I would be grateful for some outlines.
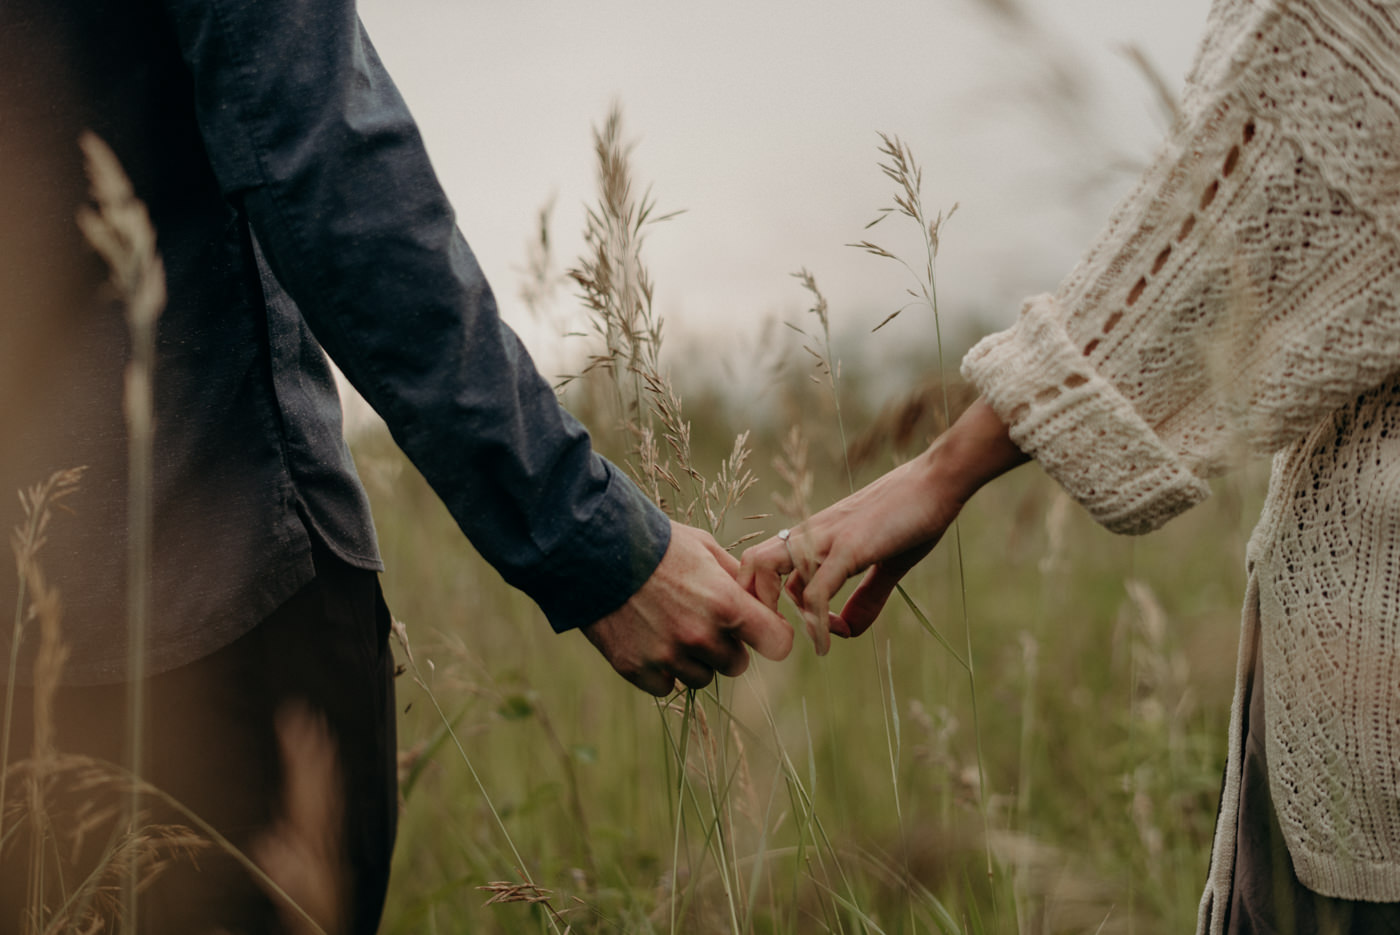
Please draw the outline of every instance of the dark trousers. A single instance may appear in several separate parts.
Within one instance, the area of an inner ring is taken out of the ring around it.
[[[341,933],[368,935],[376,930],[383,905],[397,820],[394,664],[388,645],[389,618],[374,574],[346,565],[322,550],[316,554],[317,577],[245,637],[201,661],[147,680],[145,779],[192,810],[310,910],[317,923]],[[310,930],[225,846],[205,843],[189,854],[166,848],[167,865],[159,873],[140,872],[152,882],[140,894],[140,932],[161,935],[295,933]],[[98,769],[85,770],[69,763],[45,783],[45,809],[52,827],[42,864],[48,913],[58,912],[68,894],[81,891],[94,866],[111,870],[110,848],[124,824],[111,814],[125,794]],[[127,727],[125,685],[62,687],[54,706],[58,751],[121,764]],[[31,831],[34,826],[22,772],[11,772],[4,846],[0,853],[0,935],[20,932],[33,899]],[[32,689],[17,689],[10,760],[29,757],[32,732]],[[144,799],[151,825],[192,825],[188,819],[156,796]],[[89,886],[96,899],[68,911],[101,912],[108,894]]]

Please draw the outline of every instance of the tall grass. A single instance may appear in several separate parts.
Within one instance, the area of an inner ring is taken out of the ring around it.
[[[1153,704],[1140,703],[1146,644],[1133,638],[1120,546],[1080,514],[1062,510],[1059,549],[1072,559],[1041,575],[1052,532],[1041,520],[1059,493],[1031,472],[1005,480],[967,508],[965,520],[969,601],[979,618],[973,636],[983,697],[983,750],[993,837],[985,842],[965,674],[907,612],[892,607],[878,625],[891,647],[884,669],[899,691],[903,738],[898,778],[904,822],[894,812],[884,720],[868,649],[840,644],[822,661],[806,652],[777,667],[755,660],[761,695],[744,678],[727,689],[744,751],[729,743],[731,763],[746,762],[752,795],[740,794],[742,769],[729,784],[745,898],[737,902],[741,931],[860,931],[828,890],[855,904],[883,931],[935,931],[930,892],[966,932],[976,910],[994,932],[983,848],[1018,881],[1025,932],[1128,930],[1128,903],[1134,900],[1136,931],[1150,933],[1189,928],[1205,870],[1229,695],[1240,569],[1223,541],[1233,524],[1220,516],[1190,515],[1141,546],[1136,564],[1167,615],[1158,652],[1189,672],[1152,688]],[[385,585],[396,611],[417,623],[417,654],[436,659],[435,688],[536,885],[553,892],[559,909],[587,902],[572,918],[577,931],[669,931],[673,893],[681,932],[732,930],[718,867],[683,838],[679,870],[675,853],[676,765],[685,696],[667,713],[615,677],[582,641],[552,635],[534,610],[453,540],[453,526],[407,469],[391,486],[375,485],[385,548],[391,564]],[[515,865],[472,779],[453,754],[416,762],[417,778],[408,792],[386,932],[436,931],[535,931],[535,908],[485,903],[475,887],[504,879]],[[955,569],[935,557],[910,576],[909,586],[936,618],[957,619]],[[402,686],[404,746],[432,743],[438,719],[410,686]],[[708,795],[694,733],[686,741],[697,799]],[[818,465],[814,501],[838,496],[830,480],[839,465]],[[1028,682],[1022,634],[1038,631],[1037,679]],[[571,781],[536,712],[546,713],[573,767]],[[359,457],[388,463],[391,449],[365,438]],[[1161,837],[1150,853],[1142,843],[1148,804]],[[586,832],[600,875],[591,882],[581,836]],[[777,452],[776,438],[757,437],[756,460]],[[571,804],[570,781],[588,817],[584,831]],[[1014,905],[1010,879],[998,875],[1005,906]],[[1034,779],[1017,813],[1021,776]],[[855,899],[844,893],[840,870],[851,878]],[[704,828],[687,798],[689,825]],[[1008,911],[999,931],[1018,930]]]
[[[943,225],[959,209],[957,204],[931,218],[925,211],[922,193],[922,171],[911,149],[898,137],[881,133],[880,169],[895,186],[892,206],[883,208],[867,226],[867,231],[891,216],[901,216],[914,223],[918,231],[922,249],[922,268],[919,272],[897,254],[866,239],[852,245],[882,259],[893,260],[906,270],[916,285],[907,291],[914,303],[923,305],[931,315],[935,339],[937,382],[943,387],[942,406],[945,427],[953,424],[952,395],[948,390],[943,330],[938,299],[937,261]],[[954,520],[952,548],[957,562],[960,607],[965,639],[965,656],[959,660],[966,670],[977,764],[978,783],[984,834],[991,841],[991,823],[988,808],[971,618],[968,607],[965,559],[963,550],[961,520]],[[900,597],[922,622],[928,623],[926,617],[901,584],[898,589]],[[892,312],[872,330],[879,331],[907,309],[908,304]],[[990,881],[995,874],[990,848],[986,852],[986,872]],[[951,646],[930,623],[927,627],[951,652]]]

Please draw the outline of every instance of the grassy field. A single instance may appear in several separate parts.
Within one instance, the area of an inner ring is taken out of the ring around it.
[[[1244,578],[1243,549],[1262,497],[1264,471],[1251,468],[1218,484],[1212,501],[1151,536],[1131,541],[1103,532],[1032,464],[983,490],[946,541],[905,582],[928,627],[908,605],[892,603],[873,631],[819,659],[804,639],[781,665],[757,660],[744,677],[658,702],[622,682],[578,634],[554,635],[530,600],[511,590],[473,553],[428,488],[383,435],[361,436],[355,452],[373,499],[386,561],[385,590],[412,646],[416,667],[399,679],[405,808],[385,932],[1179,932],[1192,929],[1205,875],[1221,774]],[[847,449],[858,486],[928,442],[942,422],[943,388],[925,381],[937,371],[935,221],[921,308],[929,367],[884,405],[855,390],[863,374],[839,375],[839,309],[797,323],[793,368],[741,408],[714,386],[673,390],[659,344],[619,339],[655,326],[639,248],[650,205],[629,201],[626,158],[604,159],[594,246],[575,277],[594,316],[594,371],[565,395],[608,455],[654,481],[659,438],[662,466],[716,478],[744,431],[755,482],[715,534],[724,543],[789,525],[848,491]],[[658,489],[679,512],[703,481]],[[860,338],[875,345],[899,340],[880,332]],[[600,282],[626,268],[633,283]]]
[[[907,581],[912,596],[959,654],[970,637],[976,677],[977,719],[966,669],[904,606],[891,605],[872,632],[818,659],[804,640],[781,665],[757,659],[748,674],[695,695],[657,703],[617,678],[581,636],[552,634],[540,613],[474,555],[424,484],[382,438],[359,444],[385,550],[387,599],[406,626],[420,669],[481,780],[479,788],[423,687],[400,678],[406,804],[386,932],[547,931],[542,906],[487,902],[486,883],[533,881],[576,931],[794,931],[1178,932],[1191,928],[1206,865],[1221,772],[1243,577],[1243,547],[1260,492],[1258,474],[1225,483],[1211,502],[1150,537],[1128,541],[1101,531],[1032,464],[986,489],[961,520],[966,611],[953,541],[945,542]],[[820,504],[840,495],[841,466],[814,457]],[[766,470],[746,502],[767,513],[778,481]],[[766,466],[777,447],[761,438],[755,462]],[[777,529],[777,516],[732,530]]]

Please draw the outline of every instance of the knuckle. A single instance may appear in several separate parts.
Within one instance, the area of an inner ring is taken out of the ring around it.
[[[751,567],[761,562],[764,556],[772,551],[770,543],[764,542],[747,547],[740,553],[741,564],[747,567]]]
[[[668,646],[657,655],[650,668],[663,672],[670,672],[684,666],[688,655],[683,644],[678,642]]]
[[[715,619],[725,622],[721,625],[726,628],[733,625],[732,621],[739,620],[742,616],[740,603],[735,592],[727,589],[715,598],[712,608],[712,613]]]
[[[740,645],[735,650],[733,654],[719,670],[725,677],[734,678],[740,676],[747,670],[750,662],[749,653]]]
[[[696,689],[701,689],[710,684],[714,676],[714,671],[705,669],[694,673],[690,673],[680,679],[689,688]]]
[[[671,686],[662,679],[654,676],[650,678],[638,678],[630,680],[636,687],[654,696],[663,697],[669,694],[671,690]]]
[[[676,634],[674,645],[668,649],[667,663],[675,663],[681,656],[688,655],[690,651],[702,649],[709,644],[709,635],[703,628],[695,627],[688,627]]]

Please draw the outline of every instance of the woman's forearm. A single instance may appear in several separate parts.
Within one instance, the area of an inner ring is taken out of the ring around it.
[[[927,459],[927,475],[930,483],[954,496],[959,503],[965,503],[981,486],[1031,459],[1010,440],[1007,427],[985,399],[979,398],[959,417],[951,428],[937,439],[921,457]]]

